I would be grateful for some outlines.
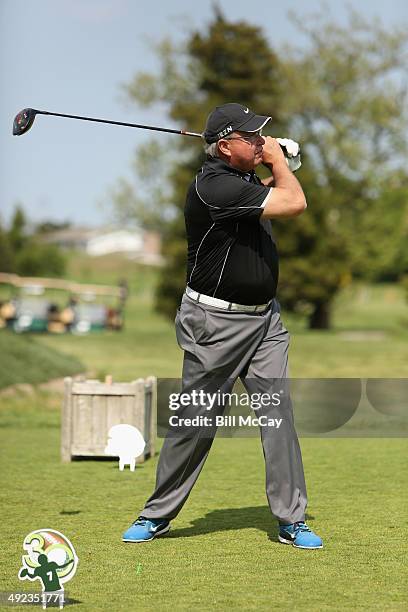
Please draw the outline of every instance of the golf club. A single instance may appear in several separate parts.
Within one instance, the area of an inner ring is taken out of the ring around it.
[[[202,134],[194,132],[144,125],[96,118],[65,114],[46,111],[30,108],[26,108],[19,112],[14,119],[13,124],[13,135],[21,135],[27,132],[32,126],[37,114],[54,116],[108,124],[123,126],[162,132],[202,138]],[[284,153],[285,157],[289,158],[290,156],[284,144],[280,143],[280,145]]]
[[[176,134],[202,138],[200,133],[191,132],[183,130],[178,130],[125,122],[121,122],[96,118],[73,115],[44,111],[31,108],[26,108],[19,112],[14,119],[13,124],[13,135],[21,135],[27,132],[33,124],[37,114],[48,115],[82,120],[130,127],[150,130]]]

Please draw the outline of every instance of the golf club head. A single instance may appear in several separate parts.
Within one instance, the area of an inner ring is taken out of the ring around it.
[[[34,109],[30,108],[26,108],[19,112],[16,116],[13,122],[13,135],[21,135],[28,131],[31,127],[34,121],[36,115],[38,111]]]

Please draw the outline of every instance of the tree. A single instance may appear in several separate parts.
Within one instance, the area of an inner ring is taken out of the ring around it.
[[[397,180],[395,187],[391,181],[384,189],[376,200],[365,200],[365,213],[360,215],[359,227],[360,237],[355,241],[353,253],[353,273],[356,278],[366,279],[370,281],[399,281],[408,271],[408,185],[404,187],[402,181]]]
[[[13,268],[13,255],[8,234],[3,228],[0,223],[0,272],[12,272]]]
[[[26,238],[26,219],[24,211],[21,205],[17,205],[15,209],[12,217],[11,224],[8,234],[9,243],[14,252],[17,252],[23,248]]]
[[[35,234],[41,235],[58,231],[70,228],[72,224],[68,221],[60,222],[55,222],[50,220],[46,220],[36,224],[35,229]]]
[[[407,176],[402,163],[406,156],[407,90],[400,76],[405,65],[407,36],[403,28],[389,32],[376,22],[367,23],[351,9],[347,26],[334,25],[326,15],[298,19],[297,24],[309,41],[301,51],[291,46],[274,53],[260,29],[242,22],[229,23],[217,8],[205,32],[192,32],[181,50],[165,39],[157,48],[161,67],[158,75],[138,74],[127,89],[130,98],[142,104],[167,103],[170,118],[195,131],[201,131],[208,113],[215,105],[237,100],[261,113],[273,115],[272,129],[275,136],[286,135],[301,141],[303,149],[303,167],[298,173],[310,207],[300,218],[273,223],[281,257],[281,278],[278,297],[287,309],[308,314],[310,328],[329,328],[332,301],[339,289],[355,275],[374,278],[380,269],[386,274],[404,242],[401,229],[406,211]],[[169,216],[164,218],[164,252],[166,263],[158,290],[158,309],[172,317],[185,283],[185,242],[182,210],[187,187],[203,158],[196,141],[186,139],[171,146],[177,158],[166,179],[162,176],[161,183],[169,186],[169,191],[153,198]],[[398,197],[398,203],[389,217],[385,202]],[[391,247],[397,231],[399,248]]]
[[[33,276],[46,276],[59,277],[63,275],[65,271],[65,267],[66,263],[65,258],[60,249],[55,245],[39,243],[31,238],[22,249],[16,254],[15,261],[15,272],[20,275]]]
[[[2,271],[13,272],[21,275],[38,276],[44,275],[55,276],[60,276],[64,274],[66,263],[65,257],[61,251],[57,246],[43,243],[39,238],[41,233],[37,231],[37,234],[30,233],[27,228],[27,220],[25,214],[21,205],[17,205],[13,214],[9,230],[4,232],[0,226],[0,259]]]
[[[300,179],[309,203],[307,211],[293,223],[291,219],[273,222],[280,259],[279,301],[289,311],[307,315],[310,328],[326,329],[330,327],[330,305],[339,288],[347,284],[350,277],[350,254],[336,215],[330,212],[334,201],[329,189],[317,184],[315,174],[307,157],[303,165]]]
[[[398,259],[407,236],[408,176],[404,168],[407,154],[407,86],[402,77],[407,61],[406,51],[408,38],[403,27],[389,32],[376,22],[368,22],[351,9],[347,26],[334,25],[324,14],[293,19],[309,40],[306,49],[287,48],[281,62],[287,96],[285,108],[290,129],[304,145],[305,167],[301,175],[301,181],[311,206],[298,224],[279,224],[280,246],[283,282],[280,288],[280,301],[295,310],[310,308],[310,327],[325,328],[329,326],[331,302],[338,289],[353,276],[373,280],[390,271]]]

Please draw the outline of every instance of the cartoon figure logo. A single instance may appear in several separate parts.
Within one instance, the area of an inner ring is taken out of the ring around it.
[[[22,566],[19,572],[18,576],[20,580],[28,580],[33,581],[38,579],[41,583],[43,593],[58,593],[62,595],[62,599],[58,600],[63,602],[63,594],[64,588],[62,585],[72,579],[76,572],[78,560],[75,550],[68,538],[61,533],[52,529],[39,529],[28,534],[25,538],[23,543],[23,547],[26,552],[22,557]]]

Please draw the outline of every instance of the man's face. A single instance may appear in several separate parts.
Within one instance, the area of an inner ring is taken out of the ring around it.
[[[222,154],[228,158],[228,163],[235,168],[247,172],[251,171],[262,162],[262,149],[265,142],[260,131],[254,133],[242,132],[233,132],[230,136],[219,141],[219,149]]]

